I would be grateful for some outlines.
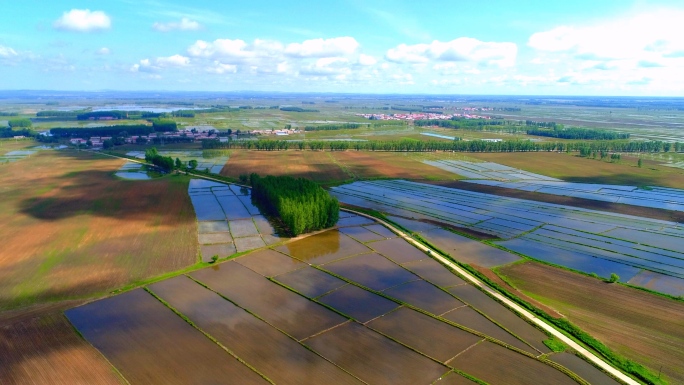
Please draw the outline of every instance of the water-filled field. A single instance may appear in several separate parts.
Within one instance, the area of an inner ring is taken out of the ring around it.
[[[171,383],[179,381],[221,383],[239,378],[240,383],[257,383],[263,379],[279,384],[386,384],[472,383],[473,377],[493,383],[521,384],[540,383],[575,384],[568,372],[548,364],[543,354],[550,352],[542,342],[547,336],[430,257],[372,221],[359,225],[353,224],[287,243],[275,249],[265,249],[207,268],[149,285],[145,290],[140,289],[69,310],[67,316],[82,334],[108,358],[131,383],[142,383],[140,379],[162,374]],[[169,346],[169,337],[182,338],[182,344]],[[179,380],[172,378],[176,370],[188,370]],[[164,367],[175,368],[161,374]]]
[[[500,251],[468,253],[468,244],[478,243],[437,228],[436,223],[473,230],[502,238],[495,243],[508,249],[540,260],[605,277],[617,273],[623,281],[675,295],[684,294],[684,227],[677,223],[499,196],[404,181],[374,181],[370,182],[358,182],[333,188],[332,193],[343,203],[379,210],[400,218],[398,223],[414,231],[420,231],[421,235],[454,257],[468,263],[490,267],[514,261],[519,257]],[[413,228],[412,223],[419,223],[421,228]],[[486,245],[479,244],[479,249],[488,249]],[[415,220],[430,221],[426,224]]]
[[[470,179],[508,181],[518,181],[522,180],[527,181],[559,181],[557,179],[538,174],[532,173],[500,164],[491,162],[475,162],[452,160],[426,160],[424,163],[437,167],[446,171],[454,173]]]
[[[244,252],[282,241],[270,223],[251,202],[250,189],[234,185],[220,183],[197,179],[192,179],[188,191],[199,223],[198,236],[203,261],[208,263],[215,254],[222,258],[240,252]]]
[[[467,180],[467,182],[485,185],[549,194],[580,198],[662,209],[684,211],[684,190],[658,187],[640,188],[636,186],[574,183],[557,181],[527,181],[505,182],[490,180]]]

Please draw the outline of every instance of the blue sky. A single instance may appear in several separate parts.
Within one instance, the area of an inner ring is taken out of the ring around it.
[[[468,1],[342,0],[285,2],[260,0],[242,1],[165,1],[161,0],[57,1],[2,1],[0,20],[0,89],[110,90],[269,91],[464,94],[624,95],[684,96],[684,1],[577,0],[569,1]]]

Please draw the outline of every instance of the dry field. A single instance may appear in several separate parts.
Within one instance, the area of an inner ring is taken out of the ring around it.
[[[76,334],[72,327],[61,313],[57,312],[38,317],[34,317],[0,325],[0,384],[62,384],[66,385],[77,384],[125,384],[121,378],[97,350]]]
[[[169,177],[143,182],[118,180],[112,173],[122,164],[123,160],[103,158],[85,153],[44,151],[4,168],[0,177],[0,242],[3,246],[0,252],[0,310],[36,303],[73,298],[83,298],[124,285],[133,281],[184,267],[196,262],[197,253],[196,224],[192,207],[187,194],[187,179],[183,177]]]
[[[684,171],[677,168],[662,166],[660,162],[644,159],[642,168],[637,167],[637,158],[626,156],[618,163],[611,163],[577,156],[564,153],[548,152],[539,152],[537,153],[472,153],[467,156],[481,160],[495,162],[527,171],[565,180],[569,182],[633,185],[639,186],[652,185],[676,188],[684,188]]]
[[[457,180],[459,176],[429,165],[423,164],[421,154],[390,152],[342,151],[338,152],[322,151],[299,151],[295,150],[281,151],[266,151],[232,150],[230,159],[221,172],[222,175],[238,178],[240,174],[255,172],[276,175],[290,175],[294,177],[305,177],[321,183],[333,183],[347,181],[354,179],[397,178],[416,180]]]
[[[533,262],[527,262],[499,268],[499,273],[528,295],[564,314],[571,321],[621,355],[643,364],[657,374],[662,364],[662,372],[669,377],[671,383],[684,383],[684,377],[684,303],[618,285],[607,284],[599,280]]]

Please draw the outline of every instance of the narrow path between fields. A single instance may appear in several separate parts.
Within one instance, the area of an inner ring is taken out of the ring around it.
[[[567,336],[517,304],[491,288],[462,268],[435,251],[422,244],[384,220],[359,212],[341,207],[342,210],[372,219],[382,224],[407,241],[424,252],[426,252],[464,277],[468,280],[499,300],[507,306],[523,316],[568,345],[584,357],[592,362],[624,383],[631,385],[639,385],[639,383],[630,377],[615,368],[590,351],[586,349]]]

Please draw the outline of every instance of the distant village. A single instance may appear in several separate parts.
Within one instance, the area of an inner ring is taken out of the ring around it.
[[[360,116],[372,120],[387,120],[404,121],[427,120],[448,120],[454,118],[477,119],[491,119],[490,116],[479,115],[470,113],[465,113],[461,114],[457,113],[453,114],[433,113],[397,113],[393,114],[356,114],[356,116]],[[480,109],[472,109],[475,110],[482,110]]]

